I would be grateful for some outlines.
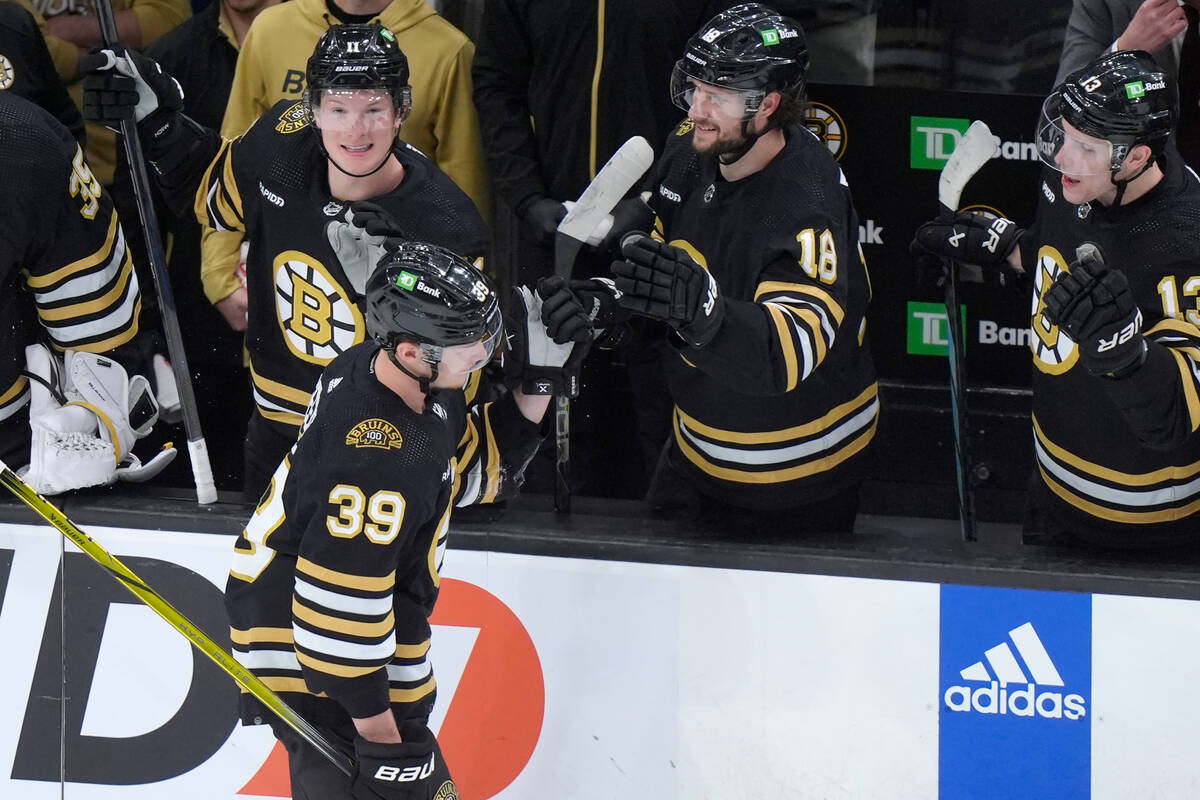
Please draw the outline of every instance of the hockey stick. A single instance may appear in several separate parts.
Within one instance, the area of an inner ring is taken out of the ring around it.
[[[315,728],[298,714],[281,698],[216,642],[120,561],[69,520],[63,512],[47,500],[0,460],[0,482],[95,561],[115,579],[185,637],[201,652],[262,703],[349,777],[353,776],[355,767],[353,760],[338,750]]]
[[[945,283],[945,297],[949,334],[948,358],[949,362],[951,406],[954,435],[959,512],[963,541],[976,541],[976,527],[973,476],[970,458],[968,408],[965,382],[961,315],[957,294],[957,262],[947,261],[948,272]],[[976,119],[958,142],[940,174],[938,187],[939,219],[952,220],[966,184],[995,153],[996,140],[985,123]]]
[[[652,164],[654,153],[646,138],[635,136],[630,138],[617,150],[583,192],[571,210],[558,225],[555,246],[555,275],[570,280],[578,252],[589,236]],[[561,395],[555,399],[555,431],[556,453],[555,508],[561,512],[570,512],[569,399]]]
[[[120,122],[120,127],[131,175],[133,190],[147,247],[147,254],[155,284],[171,368],[177,385],[198,503],[205,504],[216,502],[217,496],[206,444],[201,427],[164,255],[148,177],[135,121],[131,119]],[[119,44],[116,24],[110,0],[96,0],[96,12],[105,46],[111,48]]]

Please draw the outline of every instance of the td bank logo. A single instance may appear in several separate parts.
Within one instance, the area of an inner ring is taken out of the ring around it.
[[[907,305],[907,354],[914,355],[946,356],[948,352],[950,332],[945,304],[910,301]],[[966,346],[966,306],[960,306],[961,323],[960,327],[963,337],[963,345]]]
[[[913,169],[940,170],[944,165],[971,123],[969,119],[914,116],[910,118],[910,165]],[[1035,142],[1002,141],[993,157],[1010,161],[1039,161],[1039,156]]]

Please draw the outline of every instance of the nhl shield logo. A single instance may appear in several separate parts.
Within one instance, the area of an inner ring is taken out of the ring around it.
[[[283,111],[276,126],[276,130],[280,133],[285,134],[293,133],[307,127],[310,121],[308,113],[303,102],[298,101]]]
[[[343,207],[342,205],[336,202],[329,202],[323,207],[323,212],[326,216],[335,217],[342,211]]]
[[[706,204],[710,203],[713,199],[715,195],[715,184],[710,184],[706,189],[703,196],[703,202]]]

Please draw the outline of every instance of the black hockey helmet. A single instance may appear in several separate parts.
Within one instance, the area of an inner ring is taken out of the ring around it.
[[[382,258],[367,282],[365,300],[365,322],[368,334],[386,350],[391,351],[403,340],[420,344],[425,361],[435,365],[442,360],[442,349],[483,342],[489,358],[500,339],[503,325],[496,291],[490,279],[465,259],[442,247],[420,242],[404,242]]]
[[[402,118],[406,116],[412,105],[409,65],[392,32],[377,22],[369,24],[345,24],[332,26],[322,35],[307,63],[305,99],[310,108],[317,106],[321,90],[337,90],[382,89],[392,96]]]
[[[1148,146],[1155,157],[1160,156],[1178,118],[1177,93],[1174,81],[1144,50],[1127,50],[1104,55],[1066,78],[1044,101],[1037,139],[1039,154],[1045,163],[1059,169],[1055,159],[1064,146],[1066,137],[1061,124],[1064,120],[1083,134],[1108,141],[1112,147],[1105,166],[1113,175],[1119,171],[1132,148],[1139,143]]]
[[[803,30],[797,22],[760,3],[749,3],[736,6],[715,16],[688,40],[683,58],[676,62],[671,81],[672,102],[687,112],[690,108],[690,84],[694,81],[741,91],[746,95],[746,116],[753,116],[769,91],[777,91],[786,97],[799,101],[803,99],[809,56]]]

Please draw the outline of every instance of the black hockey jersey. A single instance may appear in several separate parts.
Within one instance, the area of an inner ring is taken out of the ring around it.
[[[1049,169],[1044,174],[1036,221],[1021,245],[1027,271],[1032,273],[1033,435],[1036,462],[1045,491],[1040,492],[1057,527],[1068,530],[1113,530],[1149,537],[1185,526],[1200,526],[1200,324],[1200,180],[1172,153],[1166,159],[1163,180],[1145,195],[1124,206],[1072,205],[1062,195],[1060,174]],[[1057,275],[1075,259],[1075,248],[1084,241],[1098,244],[1108,265],[1125,273],[1144,319],[1143,334],[1150,348],[1146,365],[1125,379],[1113,380],[1092,376],[1080,362],[1076,343],[1042,317],[1043,297]]]
[[[103,353],[128,342],[137,334],[141,297],[125,240],[111,201],[87,165],[81,149],[68,130],[43,109],[16,95],[0,91],[0,232],[0,422],[13,416],[28,403],[28,381],[20,374],[25,364],[24,348],[48,335],[49,343],[59,351],[69,349]]]
[[[287,435],[295,435],[320,370],[339,354],[367,338],[359,301],[327,238],[326,223],[344,214],[347,204],[330,195],[326,158],[320,147],[320,137],[300,102],[280,101],[237,140],[222,142],[195,195],[195,209],[200,221],[218,230],[245,230],[249,244],[246,273],[249,308],[246,342],[258,412]],[[469,197],[419,151],[399,141],[393,151],[405,169],[405,179],[394,191],[371,200],[389,211],[411,239],[445,247],[471,260],[482,258],[488,246],[488,229]]]
[[[848,183],[828,150],[812,133],[801,127],[788,128],[785,148],[761,171],[733,183],[722,180],[714,158],[699,157],[692,148],[693,123],[686,121],[671,135],[656,170],[653,203],[658,216],[659,236],[684,249],[713,274],[726,301],[724,323],[713,341],[700,349],[683,346],[667,360],[674,404],[673,436],[697,489],[732,505],[754,508],[788,508],[818,501],[861,481],[863,455],[875,432],[879,406],[874,370],[865,342],[865,312],[870,296],[869,277],[857,239],[858,225]]]
[[[434,391],[423,414],[416,413],[374,376],[373,363],[380,348],[368,342],[333,360],[317,384],[300,438],[275,472],[270,485],[238,541],[225,595],[235,656],[311,721],[370,716],[384,711],[389,699],[400,719],[428,715],[436,686],[426,654],[431,643],[428,617],[435,604],[452,505],[491,502],[516,493],[520,473],[539,445],[539,426],[523,418],[510,394],[490,404],[470,403],[463,390]],[[242,695],[245,722],[264,715],[250,695]],[[338,702],[316,699],[318,693]]]

